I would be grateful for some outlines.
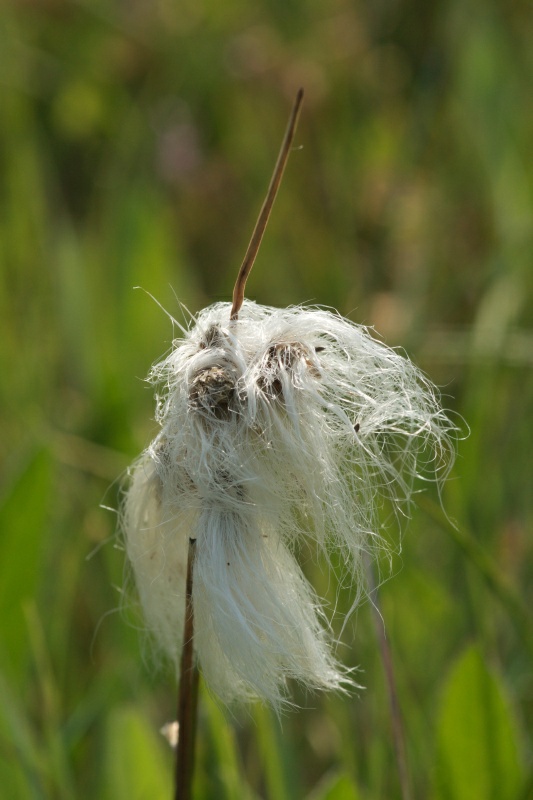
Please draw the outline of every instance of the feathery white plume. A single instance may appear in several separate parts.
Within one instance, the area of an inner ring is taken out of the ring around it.
[[[324,309],[301,307],[277,309],[245,301],[237,319],[230,320],[230,303],[218,303],[203,310],[184,337],[175,341],[170,355],[152,368],[149,380],[159,388],[156,416],[162,430],[133,468],[123,510],[124,540],[148,626],[164,651],[179,665],[184,610],[186,562],[189,538],[196,539],[193,590],[196,653],[207,685],[226,702],[259,698],[278,706],[287,698],[287,678],[294,678],[313,689],[336,689],[351,682],[332,654],[327,621],[319,599],[303,574],[292,552],[302,539],[312,540],[325,553],[340,548],[355,590],[354,606],[364,590],[362,555],[379,549],[377,502],[386,495],[399,505],[409,500],[413,480],[418,474],[444,480],[453,460],[453,426],[441,408],[436,389],[408,359],[373,338],[366,329]]]

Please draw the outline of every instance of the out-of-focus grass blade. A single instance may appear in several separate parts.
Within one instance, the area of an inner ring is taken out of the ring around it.
[[[416,499],[417,505],[422,509],[450,535],[455,542],[462,550],[493,592],[499,599],[508,612],[510,620],[516,627],[521,636],[523,642],[533,655],[533,617],[523,600],[485,549],[476,539],[463,528],[455,527],[447,517],[443,509],[429,498],[419,494]]]
[[[44,763],[24,709],[19,702],[15,688],[0,670],[0,760],[0,796],[24,799],[42,797],[43,785]]]
[[[28,778],[24,773],[19,763],[14,759],[0,754],[0,785],[2,789],[3,796],[7,798],[17,798],[17,800],[38,800],[42,795],[36,787],[32,787]]]
[[[254,717],[256,724],[256,731],[266,788],[266,795],[269,800],[292,800],[298,793],[290,780],[296,778],[294,774],[290,775],[286,765],[286,758],[290,756],[287,751],[288,739],[283,742],[279,723],[271,709],[257,703],[254,708]]]
[[[30,602],[24,608],[32,654],[37,678],[38,700],[40,711],[43,745],[54,783],[57,788],[58,797],[67,798],[72,796],[74,789],[70,766],[63,736],[63,713],[61,693],[54,674],[51,656],[40,616],[34,603]]]
[[[520,761],[517,731],[500,681],[487,668],[477,648],[471,647],[464,652],[452,670],[444,689],[442,706],[438,723],[435,786],[434,799],[441,800],[517,800],[523,781],[523,769]]]
[[[216,796],[221,800],[246,800],[255,796],[246,784],[239,761],[239,756],[232,725],[228,723],[221,708],[208,692],[202,692],[202,698],[201,703],[207,714],[209,733],[216,764],[215,770],[218,783]],[[196,766],[200,767],[198,761]]]
[[[168,800],[172,795],[172,758],[169,751],[167,759],[164,755],[165,743],[163,737],[159,737],[141,713],[129,706],[122,706],[111,710],[106,723],[104,762],[101,790],[98,796],[107,800]]]
[[[8,654],[12,677],[20,677],[23,673],[22,667],[27,646],[26,635],[26,624],[23,612],[24,601],[35,596],[40,575],[43,533],[46,523],[52,495],[52,467],[49,454],[41,449],[31,460],[0,502],[0,617],[2,621],[1,636],[6,654]]]
[[[315,790],[308,795],[307,800],[359,800],[360,796],[356,786],[350,776],[344,773],[335,773],[326,777]]]

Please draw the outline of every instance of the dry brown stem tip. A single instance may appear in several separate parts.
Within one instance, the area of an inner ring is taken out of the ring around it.
[[[233,302],[230,319],[237,320],[239,311],[242,306],[246,282],[257,255],[282,178],[298,122],[303,96],[303,89],[299,89],[290,116],[285,134],[264,202],[260,212],[234,287]]]

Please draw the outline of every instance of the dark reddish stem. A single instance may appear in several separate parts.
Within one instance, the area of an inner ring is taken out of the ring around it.
[[[193,584],[193,573],[196,539],[189,539],[186,587],[185,618],[181,659],[177,715],[178,725],[178,740],[176,752],[175,775],[175,791],[174,800],[189,800],[192,796],[192,782],[194,767],[194,756],[196,724],[199,675],[194,656],[194,618],[192,594]]]

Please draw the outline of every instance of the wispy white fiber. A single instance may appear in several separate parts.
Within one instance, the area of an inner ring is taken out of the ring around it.
[[[328,623],[320,602],[294,557],[295,546],[304,539],[313,541],[325,554],[340,549],[357,602],[364,590],[362,556],[381,547],[376,510],[384,495],[405,509],[416,475],[443,481],[453,461],[453,426],[441,408],[436,389],[407,358],[374,339],[366,329],[324,309],[301,307],[277,309],[245,301],[237,320],[230,322],[230,303],[218,303],[203,310],[184,337],[175,341],[170,355],[152,368],[149,379],[158,390],[156,416],[162,430],[132,469],[123,511],[124,540],[148,626],[164,651],[179,665],[183,622],[188,538],[197,539],[193,586],[196,652],[206,682],[224,702],[260,698],[277,706],[287,699],[287,679],[292,678],[313,689],[336,689],[349,684],[349,677],[333,656]]]

